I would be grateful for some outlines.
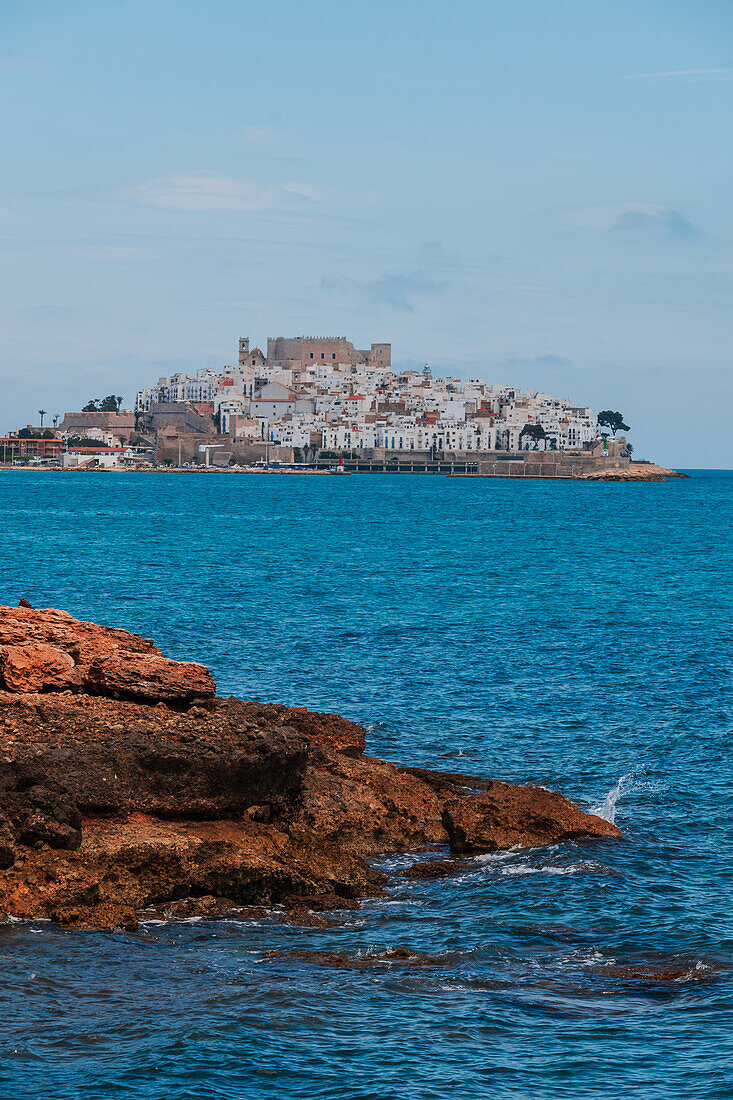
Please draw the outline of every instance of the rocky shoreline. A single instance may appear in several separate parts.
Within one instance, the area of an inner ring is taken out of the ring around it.
[[[606,481],[664,481],[677,478],[689,479],[689,475],[682,472],[662,467],[650,462],[631,462],[627,467],[615,469],[611,467],[583,475],[583,480]]]
[[[285,706],[218,697],[212,676],[202,664],[166,659],[152,641],[127,632],[77,620],[59,609],[40,609],[0,607],[0,916],[46,919],[75,928],[135,928],[142,910],[174,915],[219,916],[244,907],[281,907],[289,920],[318,920],[317,913],[356,906],[361,898],[381,894],[388,877],[371,864],[379,854],[449,847],[454,858],[426,861],[405,872],[413,878],[451,874],[474,854],[517,846],[535,846],[586,837],[621,837],[615,825],[583,811],[557,792],[477,777],[398,766],[365,755],[365,729],[343,718]]]

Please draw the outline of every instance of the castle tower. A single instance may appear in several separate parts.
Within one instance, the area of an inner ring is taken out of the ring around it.
[[[249,337],[241,337],[239,340],[239,363],[243,365],[249,354]]]

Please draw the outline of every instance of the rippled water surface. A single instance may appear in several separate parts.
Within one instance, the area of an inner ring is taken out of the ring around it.
[[[457,878],[423,883],[396,878],[386,899],[371,900],[324,930],[283,926],[276,921],[146,923],[137,934],[71,933],[41,923],[0,925],[0,1087],[8,1098],[166,1100],[267,1097],[421,1100],[472,1097],[733,1097],[733,767],[731,763],[733,632],[733,474],[711,473],[662,484],[527,483],[412,476],[67,475],[14,471],[0,474],[0,603],[30,602],[152,635],[168,654],[209,663],[222,693],[338,711],[370,727],[369,752],[395,760],[545,784],[615,817],[626,840],[482,856]],[[429,954],[424,966],[407,965],[384,956],[399,946]],[[293,952],[334,952],[361,965],[342,969]],[[384,860],[394,870],[415,856]]]

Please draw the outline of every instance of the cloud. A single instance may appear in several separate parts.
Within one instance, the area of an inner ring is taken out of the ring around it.
[[[367,285],[371,292],[374,301],[390,305],[394,308],[407,311],[415,310],[411,299],[416,295],[433,292],[442,289],[442,285],[418,273],[407,275],[393,275],[383,274],[372,283]]]
[[[649,203],[628,202],[622,203],[580,208],[565,214],[565,220],[573,225],[598,232],[617,233],[638,233],[655,234],[669,237],[688,238],[700,235],[700,230],[678,209],[660,204]]]
[[[334,278],[324,277],[321,281],[321,289],[328,292],[346,291],[355,293],[361,298],[373,304],[382,304],[404,312],[415,312],[414,298],[423,294],[430,294],[443,289],[444,284],[438,283],[418,271],[410,274],[393,274],[383,273],[374,281],[360,281],[348,277]]]
[[[144,205],[173,210],[209,213],[224,213],[260,211],[286,205],[294,199],[315,200],[315,191],[306,185],[290,184],[280,186],[263,184],[244,178],[231,177],[208,171],[161,177],[131,186],[120,193],[120,197]]]
[[[633,74],[629,75],[624,79],[639,80],[677,79],[675,78],[690,79],[730,79],[733,74],[733,68],[699,68],[695,69],[675,70]]]

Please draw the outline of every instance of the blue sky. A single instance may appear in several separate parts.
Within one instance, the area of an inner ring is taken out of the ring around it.
[[[0,6],[0,231],[3,263],[0,302],[0,429],[36,420],[39,406],[58,414],[111,391],[127,398],[159,374],[233,362],[240,334],[262,345],[268,335],[345,335],[361,345],[390,339],[395,362],[558,393],[597,408],[619,408],[626,416],[638,454],[676,465],[731,467],[733,230],[731,121],[733,102],[733,6],[726,0],[501,0],[394,0],[369,4],[168,0],[6,0]]]

